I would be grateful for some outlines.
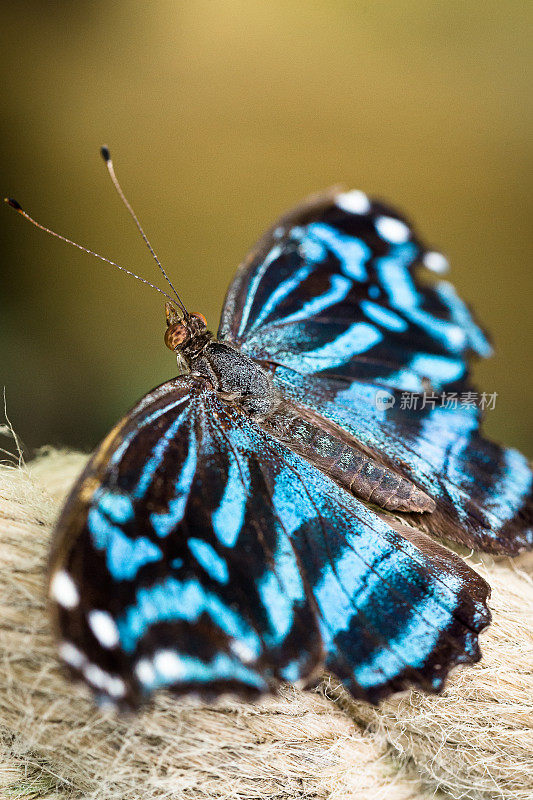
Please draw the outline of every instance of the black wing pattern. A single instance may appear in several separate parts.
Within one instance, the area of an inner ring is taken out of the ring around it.
[[[160,686],[211,698],[227,690],[249,697],[272,690],[279,679],[312,685],[324,667],[336,673],[355,696],[375,701],[411,683],[436,692],[451,665],[479,659],[477,634],[488,622],[488,585],[457,557],[424,535],[409,528],[394,529],[314,467],[265,433],[241,410],[219,400],[207,381],[178,377],[146,396],[103,441],[75,488],[60,518],[50,560],[50,592],[62,659],[74,676],[84,678],[100,699],[133,706]]]
[[[433,533],[479,549],[512,554],[533,545],[532,471],[527,460],[517,451],[501,447],[485,439],[480,432],[480,410],[467,402],[471,389],[468,373],[470,355],[487,356],[492,352],[488,340],[451,284],[443,280],[429,281],[428,269],[439,272],[447,266],[444,257],[425,248],[405,219],[389,207],[369,200],[362,192],[331,192],[315,197],[279,221],[250,253],[231,284],[222,315],[219,336],[273,369],[275,382],[283,395],[335,423],[422,488],[438,503],[436,513],[412,520]],[[402,392],[418,394],[417,409],[402,406]],[[376,409],[377,395],[388,391],[392,406]]]

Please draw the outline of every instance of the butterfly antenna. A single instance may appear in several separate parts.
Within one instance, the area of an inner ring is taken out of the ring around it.
[[[174,299],[168,294],[152,283],[113,261],[65,237],[42,225],[32,218],[20,205],[14,198],[5,198],[5,202],[33,225],[54,237],[75,247],[84,252],[94,256],[102,261],[115,267],[160,293],[173,303]]]
[[[115,172],[109,149],[104,145],[100,150],[103,159],[106,165],[109,175],[118,194],[134,221],[140,233],[152,256],[164,277],[175,294],[179,305],[185,316],[188,317],[189,315],[178,293],[167,274],[142,227],[134,210],[124,194]]]

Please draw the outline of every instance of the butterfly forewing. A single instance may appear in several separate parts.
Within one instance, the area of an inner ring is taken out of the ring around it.
[[[450,284],[443,281],[431,285],[420,279],[417,268],[428,254],[406,221],[389,207],[367,200],[365,206],[350,204],[350,196],[358,193],[333,193],[316,198],[279,221],[244,261],[227,295],[218,336],[238,344],[244,351],[258,359],[282,364],[303,374],[341,376],[349,380],[373,380],[398,389],[422,391],[428,380],[435,389],[464,381],[467,376],[466,354],[471,351],[488,356],[491,346]]]
[[[309,604],[287,534],[277,517],[259,462],[261,447],[228,418],[224,407],[203,383],[178,378],[147,396],[95,454],[59,521],[50,567],[51,588],[61,640],[60,651],[65,661],[85,678],[96,692],[132,703],[155,688],[170,686],[177,691],[196,691],[209,698],[227,690],[247,695],[266,691],[273,680],[284,677],[307,678],[323,660],[315,613]]]
[[[313,199],[278,222],[244,261],[228,293],[218,334],[274,370],[274,381],[283,396],[324,420],[323,425],[335,423],[382,461],[416,484],[436,502],[436,511],[410,520],[430,532],[476,548],[512,554],[533,545],[532,471],[523,455],[491,443],[480,434],[480,410],[473,405],[463,405],[456,400],[470,393],[468,355],[488,356],[492,351],[486,337],[450,283],[441,280],[430,282],[421,265],[443,266],[443,259],[427,251],[404,218],[389,207],[371,201],[359,192],[333,192]],[[456,403],[445,406],[442,391],[455,390]],[[392,405],[377,408],[376,398],[385,390]],[[432,399],[426,404],[424,392]]]

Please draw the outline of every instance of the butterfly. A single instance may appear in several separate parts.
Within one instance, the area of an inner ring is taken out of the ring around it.
[[[160,688],[210,701],[227,691],[248,700],[273,691],[284,680],[304,688],[316,685],[325,670],[337,676],[353,697],[374,703],[410,686],[438,693],[452,667],[480,659],[478,636],[490,621],[488,583],[432,535],[476,549],[513,555],[532,546],[532,472],[525,457],[491,442],[480,432],[481,412],[476,404],[405,406],[402,394],[470,393],[470,356],[489,356],[492,345],[452,286],[437,275],[446,269],[445,257],[426,248],[402,214],[358,191],[333,190],[314,196],[279,220],[248,254],[229,287],[216,337],[201,314],[189,313],[180,300],[167,302],[165,343],[177,356],[178,374],[143,397],[105,437],[72,490],[57,523],[49,563],[50,608],[61,660],[71,677],[87,682],[97,700],[135,709]]]

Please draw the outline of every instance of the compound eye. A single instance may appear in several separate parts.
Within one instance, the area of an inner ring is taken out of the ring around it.
[[[173,351],[180,347],[187,338],[188,338],[189,334],[187,327],[183,322],[177,322],[167,327],[164,336],[165,345],[171,350]]]
[[[201,327],[207,328],[207,322],[205,316],[200,313],[196,312],[190,314],[190,318],[200,323]]]

